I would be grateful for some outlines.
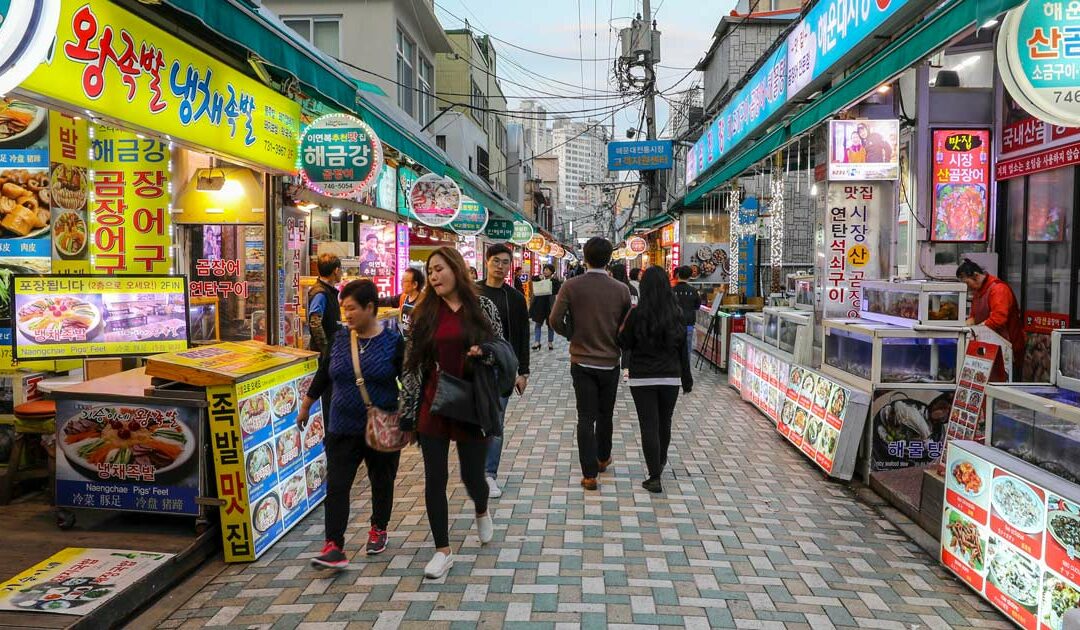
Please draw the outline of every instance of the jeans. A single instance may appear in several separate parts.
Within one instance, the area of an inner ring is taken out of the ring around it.
[[[620,376],[620,372],[617,368],[607,369],[594,369],[571,364],[571,376],[575,392],[578,415],[577,435],[580,464],[584,478],[596,478],[599,471],[599,461],[611,458],[613,431],[613,415]]]
[[[448,467],[450,440],[421,435],[418,437],[424,463],[426,509],[436,548],[444,548],[449,546],[448,500],[446,492],[449,474]],[[489,489],[484,474],[484,461],[487,445],[487,441],[456,441],[461,478],[478,514],[487,513]]]
[[[694,355],[695,333],[695,325],[691,325],[687,327],[687,349],[688,357],[691,361]]]
[[[534,330],[533,341],[534,345],[540,345],[542,336],[542,330],[544,323],[542,322],[534,322]],[[555,332],[553,328],[548,324],[548,343],[551,344],[554,342]]]
[[[325,539],[343,547],[345,532],[349,521],[350,494],[353,483],[361,463],[366,463],[372,494],[372,511],[371,524],[378,529],[386,530],[391,517],[394,495],[394,487],[400,456],[400,452],[384,453],[369,448],[363,435],[336,434],[328,433],[324,440],[327,459],[327,493],[325,501]]]
[[[671,438],[672,419],[679,393],[679,386],[663,385],[659,386],[648,386],[630,387],[638,415],[643,452],[650,479],[659,479],[666,465]]]
[[[486,475],[493,478],[498,478],[498,472],[501,459],[503,443],[502,430],[498,436],[492,436],[489,438],[486,461]],[[505,416],[509,400],[509,396],[500,398],[500,428],[505,430]]]

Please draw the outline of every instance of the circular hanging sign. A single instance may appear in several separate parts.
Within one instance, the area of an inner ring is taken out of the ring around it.
[[[57,32],[61,10],[61,0],[0,0],[0,95],[7,94],[30,76],[50,55],[50,51]]]
[[[420,221],[430,226],[439,227],[448,225],[458,216],[462,203],[462,194],[456,182],[449,178],[440,176],[433,173],[428,173],[415,181],[409,192],[410,206],[415,217]]]
[[[510,240],[513,244],[524,245],[532,239],[534,232],[532,225],[524,221],[514,221],[514,225],[513,234]]]
[[[1071,127],[1080,125],[1080,57],[1072,55],[1068,35],[1062,35],[1071,23],[1071,19],[1062,15],[1062,5],[1057,5],[1056,13],[1050,4],[1028,1],[1007,13],[996,42],[996,55],[1004,85],[1015,101],[1030,114],[1050,123]]]
[[[553,250],[552,243],[545,240],[545,241],[539,253],[544,256],[548,256],[552,255]]]
[[[474,200],[465,196],[461,202],[460,211],[450,224],[450,228],[459,235],[468,236],[474,236],[479,234],[484,231],[489,217],[487,208],[482,206]]]
[[[539,253],[543,248],[546,242],[543,236],[538,234],[534,234],[526,244],[526,248],[534,252]]]
[[[363,192],[373,185],[382,169],[383,163],[382,145],[375,133],[364,121],[348,114],[329,114],[317,118],[301,133],[298,161],[298,169],[302,179],[308,187],[323,195],[338,198],[349,198]]]
[[[556,258],[562,258],[566,253],[564,248],[560,245],[556,243],[551,243],[551,255]]]
[[[514,235],[514,222],[510,220],[500,219],[489,219],[484,229],[484,236],[488,239],[495,242],[505,242],[510,240]]]
[[[640,255],[646,252],[647,246],[646,240],[638,236],[634,236],[627,240],[626,247],[634,256]]]

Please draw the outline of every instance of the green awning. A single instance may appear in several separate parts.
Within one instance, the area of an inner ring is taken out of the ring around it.
[[[741,174],[754,164],[764,159],[792,138],[805,132],[869,93],[882,83],[913,65],[969,27],[980,24],[1020,4],[1020,0],[950,0],[918,22],[884,49],[863,61],[847,76],[832,89],[790,116],[785,125],[777,128],[726,161],[702,182],[687,193],[682,202],[684,206],[693,204],[703,196]]]
[[[668,213],[663,213],[658,215],[640,220],[635,223],[628,229],[623,238],[627,238],[636,232],[651,231],[661,227],[675,220],[674,216]]]
[[[375,84],[357,79],[353,79],[359,90],[380,96],[386,97],[387,95],[382,88]]]

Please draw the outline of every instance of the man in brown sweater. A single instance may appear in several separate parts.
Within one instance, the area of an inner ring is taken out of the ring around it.
[[[619,380],[620,350],[617,341],[618,330],[631,307],[630,293],[626,285],[611,278],[605,270],[614,249],[607,239],[593,237],[584,245],[584,257],[587,269],[586,273],[566,281],[559,292],[549,318],[549,325],[570,340],[571,375],[577,401],[578,419],[577,431],[579,458],[583,476],[581,484],[586,490],[595,490],[598,486],[597,475],[608,468],[612,461],[613,416]]]

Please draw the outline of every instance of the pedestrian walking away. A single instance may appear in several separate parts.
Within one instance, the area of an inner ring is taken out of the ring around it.
[[[604,238],[592,237],[584,246],[586,273],[567,281],[559,291],[548,323],[570,340],[571,377],[575,393],[578,416],[577,435],[579,458],[582,474],[581,485],[588,490],[597,490],[598,474],[607,470],[612,462],[613,416],[619,381],[620,351],[617,338],[619,327],[632,305],[628,286],[608,276],[606,269],[612,254],[612,244]]]
[[[615,263],[610,266],[610,273],[611,277],[626,285],[630,292],[632,307],[638,305],[639,293],[638,288],[630,281],[625,263]],[[621,354],[620,366],[622,370],[622,374],[623,382],[627,382],[629,378],[629,351],[623,348]]]
[[[672,429],[672,420],[680,386],[686,394],[692,390],[693,380],[683,327],[682,311],[669,284],[666,272],[660,266],[652,266],[645,270],[640,284],[641,292],[638,305],[629,312],[619,334],[619,345],[629,353],[630,388],[638,416],[643,453],[648,473],[641,486],[653,493],[662,492],[661,476],[668,460]]]
[[[524,394],[530,373],[530,350],[528,342],[529,315],[524,294],[505,283],[513,261],[511,250],[505,244],[494,244],[486,250],[486,279],[477,285],[481,295],[491,301],[496,307],[503,336],[511,345],[518,361],[518,372],[513,388],[519,396]],[[500,432],[489,439],[485,468],[490,498],[500,498],[503,491],[498,482],[498,474],[501,461],[503,442],[502,429],[505,425],[505,414],[512,391],[500,392]]]
[[[685,346],[688,360],[694,349],[695,325],[698,311],[702,304],[701,294],[688,283],[692,273],[690,266],[680,266],[674,271],[677,282],[672,290],[683,312],[683,320],[686,342]]]
[[[419,269],[410,267],[406,269],[402,275],[401,284],[402,293],[381,301],[381,305],[400,309],[399,318],[399,330],[406,338],[409,333],[412,313],[422,293],[425,283],[424,273]]]
[[[397,381],[401,373],[404,351],[404,340],[396,330],[384,328],[376,318],[379,300],[377,287],[370,280],[353,280],[341,292],[341,306],[348,329],[339,330],[334,336],[329,352],[320,359],[319,368],[301,404],[297,421],[302,432],[310,420],[312,405],[327,391],[332,391],[330,407],[321,409],[327,428],[324,441],[327,460],[327,492],[324,504],[325,518],[325,545],[320,555],[312,559],[312,564],[322,568],[343,569],[348,565],[344,536],[348,525],[351,488],[360,465],[365,462],[372,493],[372,515],[366,550],[368,555],[379,554],[386,549],[400,452],[385,453],[372,449],[365,441],[367,409],[358,386],[352,358],[353,332],[365,383],[373,405],[390,412],[398,407]]]
[[[493,536],[493,522],[488,510],[488,489],[484,474],[488,433],[499,431],[497,425],[484,427],[467,421],[465,414],[476,413],[472,399],[464,400],[476,369],[474,362],[491,360],[479,346],[502,335],[497,308],[490,299],[478,295],[467,271],[467,264],[455,248],[441,247],[433,252],[427,262],[427,286],[413,314],[411,334],[406,346],[400,405],[401,430],[417,431],[424,467],[426,512],[437,552],[425,567],[425,576],[433,580],[446,576],[455,561],[450,547],[447,491],[450,442],[456,442],[462,481],[475,507],[476,525],[481,545],[490,542]]]
[[[541,275],[533,277],[531,290],[532,300],[529,306],[529,317],[534,323],[533,350],[539,350],[541,346],[543,326],[547,323],[556,296],[562,284],[556,276],[556,267],[549,263],[543,266]],[[553,351],[555,333],[554,329],[548,324],[548,349]]]

